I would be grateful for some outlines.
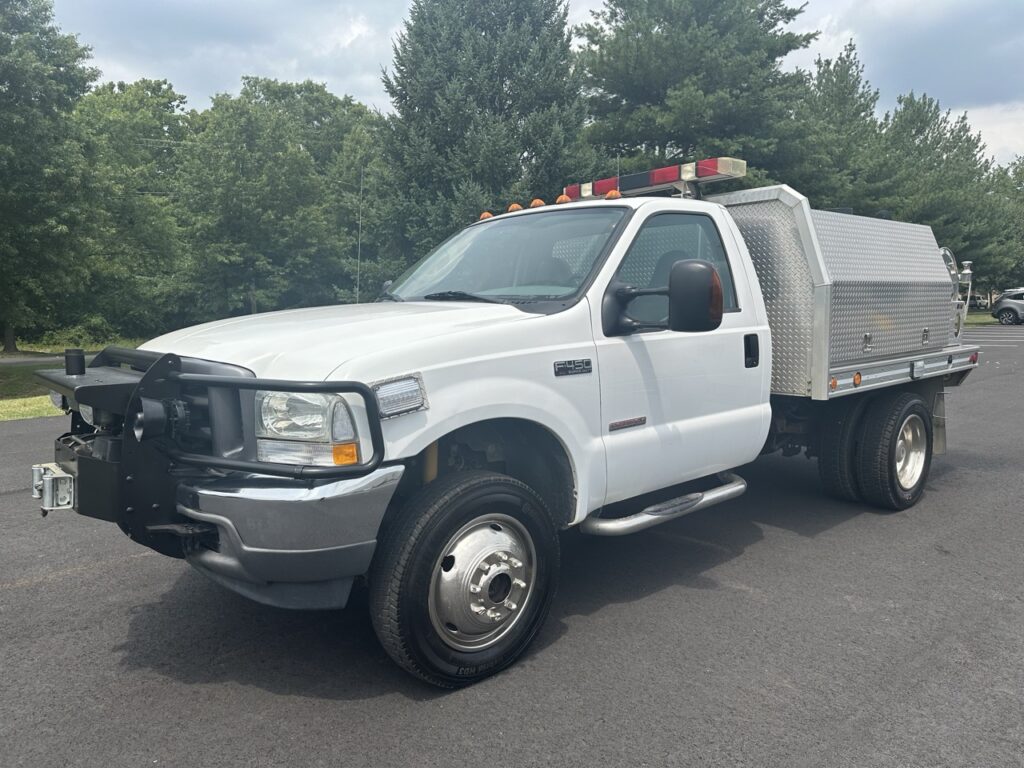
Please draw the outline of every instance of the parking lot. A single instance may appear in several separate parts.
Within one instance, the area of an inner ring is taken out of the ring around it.
[[[530,653],[509,671],[466,690],[440,693],[398,671],[376,644],[361,593],[343,613],[296,613],[259,606],[216,586],[184,565],[133,544],[112,525],[63,513],[41,518],[29,492],[29,465],[49,458],[61,418],[0,423],[0,766],[362,766],[541,765],[564,766],[1024,766],[1024,442],[1024,326],[968,328],[967,339],[982,346],[982,367],[947,398],[949,453],[935,460],[926,496],[918,506],[901,514],[885,514],[821,497],[813,461],[768,456],[739,472],[750,481],[745,497],[627,538],[601,539],[565,534],[561,589],[549,621]]]

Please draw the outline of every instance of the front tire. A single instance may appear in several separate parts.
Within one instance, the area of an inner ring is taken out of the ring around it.
[[[878,396],[864,415],[857,452],[858,483],[864,500],[876,506],[892,510],[903,510],[917,503],[923,494],[931,464],[933,431],[931,413],[925,401],[918,395],[907,392],[895,392]]]
[[[558,534],[542,499],[528,486],[510,477],[492,472],[475,471],[445,475],[419,491],[407,504],[381,540],[371,569],[369,597],[372,623],[384,649],[405,670],[433,685],[452,689],[476,682],[509,666],[527,649],[546,617],[556,588],[559,564]]]
[[[997,316],[999,323],[1003,325],[1014,325],[1018,323],[1018,318],[1016,313],[1011,309],[1007,308],[1000,311]]]

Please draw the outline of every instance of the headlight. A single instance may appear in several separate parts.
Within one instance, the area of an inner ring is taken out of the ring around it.
[[[354,420],[345,400],[337,395],[313,393],[297,393],[257,390],[255,394],[257,453],[260,461],[294,464],[337,466],[359,463],[359,448]]]
[[[377,396],[382,417],[390,417],[420,410],[424,410],[428,407],[424,389],[421,378],[417,375],[411,375],[378,383],[372,387]]]

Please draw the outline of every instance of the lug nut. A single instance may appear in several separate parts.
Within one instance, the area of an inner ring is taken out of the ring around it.
[[[525,588],[526,584],[523,580],[516,578],[517,579],[513,579],[513,585],[517,587],[518,588]]]
[[[471,584],[469,587],[470,592],[474,594],[476,594],[480,593],[481,589],[479,585],[475,584]]]
[[[522,567],[523,563],[517,559],[511,557],[510,561],[510,565],[514,568],[518,568]]]

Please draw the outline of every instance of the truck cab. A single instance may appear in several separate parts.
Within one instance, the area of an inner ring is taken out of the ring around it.
[[[544,620],[558,578],[558,531],[573,526],[599,536],[631,533],[743,494],[745,482],[732,471],[767,450],[801,448],[822,458],[839,493],[897,508],[916,502],[927,479],[943,385],[958,384],[977,361],[977,351],[946,341],[913,358],[864,354],[864,390],[897,386],[901,399],[885,394],[885,409],[903,408],[889,435],[867,413],[861,372],[830,365],[808,338],[806,392],[773,389],[773,348],[792,290],[761,278],[738,219],[726,202],[655,196],[623,197],[632,181],[621,176],[610,195],[570,186],[559,204],[485,217],[448,239],[392,283],[375,303],[298,309],[219,321],[168,333],[133,350],[108,348],[86,368],[72,351],[64,369],[41,373],[71,417],[71,430],[56,440],[55,461],[34,467],[34,485],[46,511],[66,509],[113,522],[138,543],[187,561],[205,576],[259,602],[289,608],[343,608],[356,579],[368,580],[373,625],[390,656],[412,673],[440,687],[465,685],[502,669],[524,651]],[[869,439],[893,448],[875,463],[890,492],[856,481],[859,444]],[[672,499],[620,518],[604,516],[609,505],[691,481],[696,485]],[[692,194],[683,166],[665,183],[665,173],[644,175],[641,192],[662,186]],[[793,339],[783,336],[785,363],[794,358]],[[734,160],[710,174],[729,176]]]

